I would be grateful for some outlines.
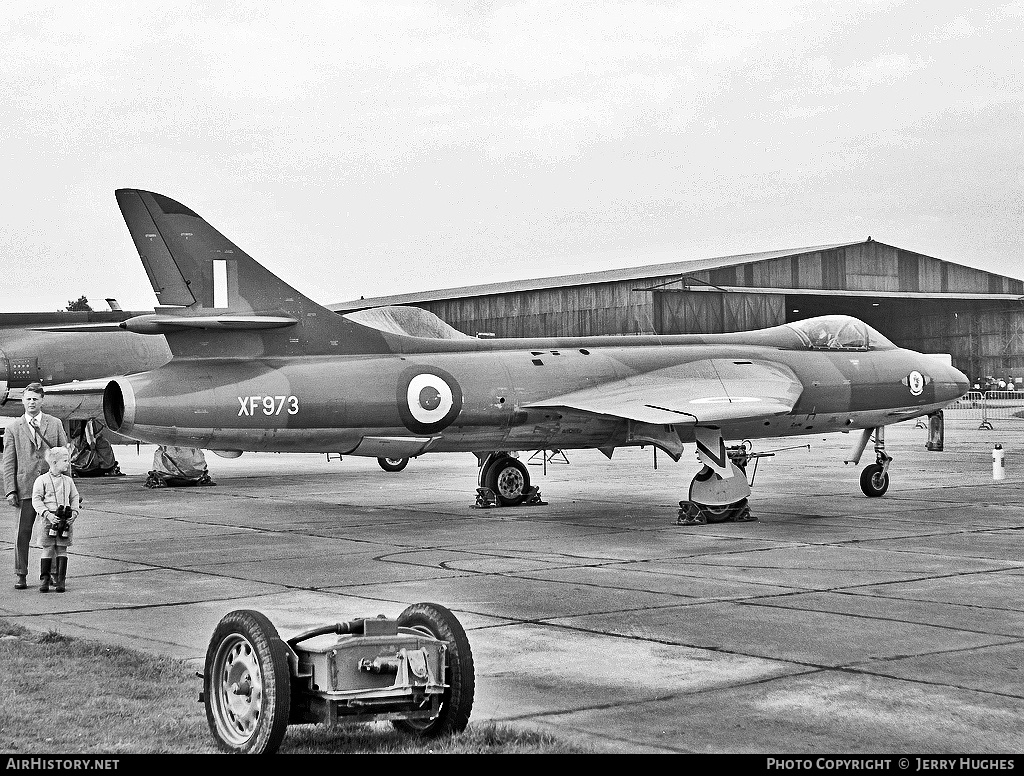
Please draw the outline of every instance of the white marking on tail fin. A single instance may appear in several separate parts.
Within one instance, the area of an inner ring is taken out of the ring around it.
[[[213,280],[214,284],[213,307],[219,309],[226,309],[228,305],[227,270],[227,262],[224,260],[213,260]]]

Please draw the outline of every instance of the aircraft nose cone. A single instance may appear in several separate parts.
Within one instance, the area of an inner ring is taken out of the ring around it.
[[[967,376],[956,368],[951,366],[946,366],[946,373],[937,380],[935,385],[936,399],[939,401],[954,401],[962,396],[969,390],[970,384]]]

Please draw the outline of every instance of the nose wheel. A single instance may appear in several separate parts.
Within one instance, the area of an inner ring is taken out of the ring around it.
[[[885,494],[889,486],[888,465],[893,460],[882,451],[878,455],[878,459],[875,464],[871,464],[862,470],[860,478],[860,485],[864,494],[869,497],[879,497]]]
[[[889,486],[890,480],[888,470],[893,458],[886,453],[885,442],[884,426],[880,426],[873,429],[864,429],[860,438],[844,462],[848,464],[854,464],[859,463],[861,456],[869,441],[874,440],[874,448],[876,456],[876,462],[865,467],[862,471],[860,477],[860,485],[863,493],[869,497],[879,497],[885,494]]]

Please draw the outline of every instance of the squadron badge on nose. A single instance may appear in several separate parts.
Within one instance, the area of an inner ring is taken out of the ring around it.
[[[910,393],[914,396],[920,396],[924,389],[925,384],[931,380],[914,369],[902,382],[909,387]]]
[[[432,367],[413,367],[404,373],[398,383],[397,400],[400,417],[407,428],[416,433],[434,433],[448,426],[458,415],[461,410],[463,401],[461,388],[453,376],[443,370]]]

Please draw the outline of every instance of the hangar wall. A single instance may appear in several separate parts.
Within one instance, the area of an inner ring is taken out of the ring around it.
[[[653,291],[654,328],[659,334],[682,333],[693,333],[704,334],[737,331],[769,327],[786,323],[786,296],[782,294],[759,294],[738,292],[694,291],[657,289]]]
[[[869,240],[821,249],[733,257],[643,268],[648,273],[610,281],[601,280],[602,273],[578,276],[578,282],[551,287],[514,289],[506,292],[415,301],[466,334],[491,333],[499,337],[619,335],[647,333],[715,333],[767,327],[828,312],[857,315],[901,345],[925,352],[951,353],[955,364],[970,376],[1024,374],[1024,309],[1014,298],[1024,296],[1024,280],[1002,276]]]
[[[951,311],[945,302],[931,302],[918,317],[905,321],[899,344],[919,351],[950,353],[956,366],[966,373],[973,382],[989,375],[999,378],[1014,377],[1018,379],[1024,376],[1024,310],[1021,303],[958,305]]]
[[[651,295],[639,295],[631,291],[635,282],[615,282],[513,292],[476,297],[466,297],[417,303],[421,307],[434,313],[459,330],[473,335],[484,331],[499,337],[584,336],[606,334],[633,334],[653,332]]]

